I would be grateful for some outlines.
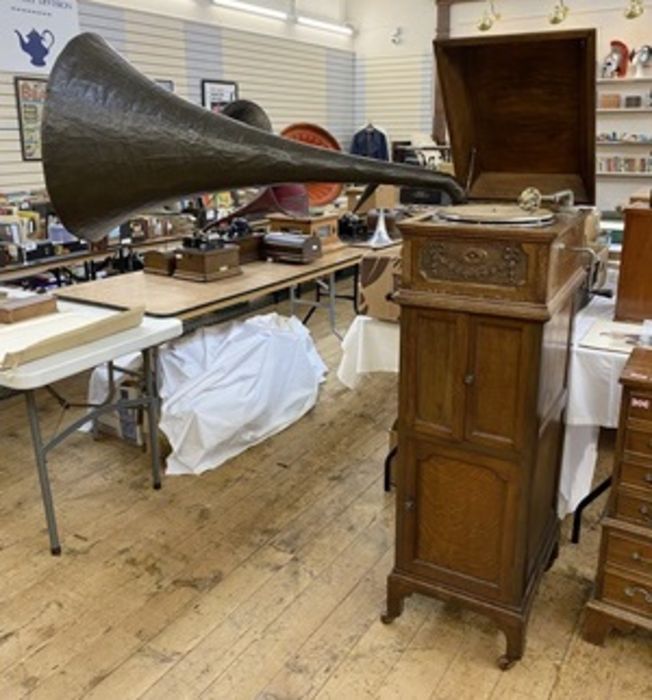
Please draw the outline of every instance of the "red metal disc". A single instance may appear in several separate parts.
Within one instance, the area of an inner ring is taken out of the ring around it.
[[[290,125],[281,132],[281,136],[293,140],[304,143],[308,145],[337,151],[341,151],[341,147],[336,138],[325,129],[315,124],[301,122]],[[310,205],[316,207],[327,205],[339,197],[344,186],[339,183],[306,183]]]

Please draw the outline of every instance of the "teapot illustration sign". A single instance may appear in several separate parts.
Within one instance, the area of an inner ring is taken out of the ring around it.
[[[80,33],[79,23],[78,0],[0,0],[0,71],[16,74],[38,74],[47,75],[54,65],[59,55],[70,40]]]
[[[14,30],[18,38],[22,50],[29,55],[33,66],[41,67],[46,66],[46,58],[55,42],[55,38],[53,34],[50,30],[46,29],[40,33],[34,28],[25,36],[18,30]]]

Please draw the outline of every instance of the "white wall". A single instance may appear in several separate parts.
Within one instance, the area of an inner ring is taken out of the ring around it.
[[[121,8],[199,22],[272,36],[344,49],[352,49],[354,40],[345,36],[326,33],[291,23],[260,17],[244,12],[215,6],[210,0],[88,0]],[[297,10],[308,15],[333,21],[344,22],[346,18],[346,0],[297,0]],[[249,0],[258,4],[286,11],[291,7],[289,0]]]
[[[432,43],[435,31],[436,11],[434,0],[349,0],[348,17],[358,31],[355,41],[356,71],[357,124],[362,124],[370,121],[386,130],[392,140],[409,139],[416,133],[430,133],[432,125],[433,95],[433,72]],[[396,44],[391,41],[391,35],[398,28],[402,29],[400,42]]]

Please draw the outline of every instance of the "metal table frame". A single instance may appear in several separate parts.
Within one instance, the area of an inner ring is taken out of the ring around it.
[[[47,459],[48,453],[85,424],[92,421],[94,423],[99,416],[108,412],[139,408],[146,409],[148,416],[148,432],[153,484],[154,489],[161,489],[160,457],[157,432],[159,408],[156,374],[158,347],[151,347],[141,350],[143,357],[142,387],[140,397],[135,399],[116,399],[115,371],[133,374],[116,366],[113,361],[108,362],[109,374],[109,394],[102,404],[69,404],[50,387],[45,387],[54,395],[65,410],[74,406],[83,406],[89,409],[87,413],[45,442],[41,430],[36,399],[36,389],[24,390],[35,456],[50,543],[50,552],[56,556],[61,554],[61,549],[48,470]]]

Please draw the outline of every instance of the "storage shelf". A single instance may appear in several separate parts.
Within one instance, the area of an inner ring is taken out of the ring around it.
[[[652,148],[652,140],[647,142],[637,141],[603,141],[597,140],[596,142],[597,146],[607,146],[612,147],[618,146],[618,147],[622,146],[626,147],[631,146]]]
[[[634,172],[630,173],[616,172],[596,172],[597,177],[620,178],[633,178],[648,179],[652,179],[652,172],[648,173],[638,173]]]
[[[597,114],[625,114],[623,113],[632,114],[652,114],[652,108],[647,107],[645,108],[597,108]]]
[[[597,85],[637,85],[648,84],[652,83],[652,76],[647,76],[642,78],[601,78],[597,79]]]

